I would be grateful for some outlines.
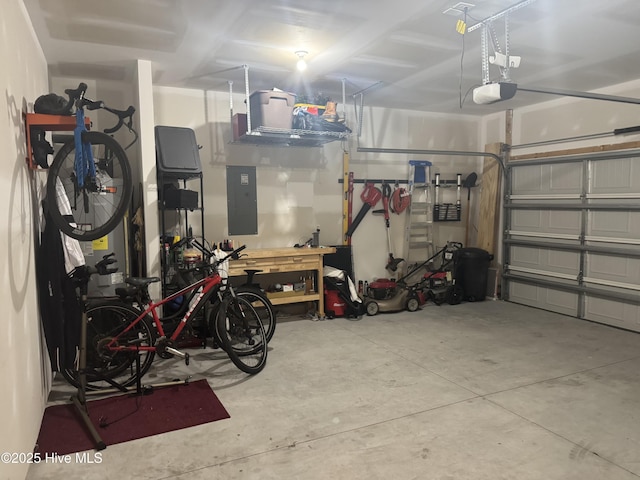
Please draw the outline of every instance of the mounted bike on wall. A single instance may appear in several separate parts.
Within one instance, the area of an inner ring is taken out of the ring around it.
[[[110,108],[101,101],[92,101],[84,96],[88,86],[81,82],[77,88],[64,90],[69,99],[58,107],[42,113],[69,115],[75,105],[76,128],[72,139],[65,142],[56,155],[50,168],[47,184],[47,200],[46,204],[54,224],[65,234],[80,241],[91,241],[103,237],[112,231],[123,218],[130,203],[132,191],[132,176],[130,164],[123,148],[111,135],[125,125],[135,138],[126,148],[132,145],[137,139],[137,134],[132,125],[135,109],[132,105],[125,111]],[[114,127],[106,129],[102,132],[88,131],[86,127],[85,109],[90,110],[103,109],[117,116],[118,122]]]

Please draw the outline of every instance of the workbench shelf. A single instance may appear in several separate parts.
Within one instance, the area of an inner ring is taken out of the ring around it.
[[[286,296],[270,296],[269,298],[272,304],[279,305],[306,302],[318,302],[317,312],[320,318],[324,317],[323,258],[324,254],[331,254],[336,252],[336,247],[300,248],[291,248],[261,249],[245,249],[240,259],[229,262],[229,276],[246,276],[246,269],[259,270],[258,277],[263,274],[287,274],[293,272],[312,272],[316,277],[315,292],[309,293],[301,292]]]

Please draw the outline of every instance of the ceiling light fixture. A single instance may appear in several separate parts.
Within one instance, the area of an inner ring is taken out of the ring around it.
[[[299,59],[296,65],[297,70],[301,72],[307,69],[307,64],[304,58],[308,53],[309,52],[302,50],[300,50],[295,52]]]

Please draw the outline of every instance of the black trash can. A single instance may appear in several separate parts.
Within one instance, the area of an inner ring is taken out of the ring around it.
[[[455,268],[454,273],[456,284],[464,290],[463,299],[471,302],[478,301],[483,301],[486,297],[488,278],[488,270],[490,262],[493,258],[493,255],[482,249],[476,248],[464,248],[456,251]]]

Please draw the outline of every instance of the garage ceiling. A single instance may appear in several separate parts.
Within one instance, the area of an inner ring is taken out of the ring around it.
[[[366,89],[364,102],[369,105],[448,113],[479,115],[552,99],[549,95],[520,92],[512,100],[487,106],[474,105],[469,94],[461,108],[460,100],[471,87],[482,83],[481,27],[462,36],[456,32],[456,21],[463,18],[462,5],[447,13],[442,13],[460,2],[441,0],[323,0],[317,3],[306,0],[23,0],[50,67],[51,75],[130,80],[135,59],[152,60],[155,84],[227,91],[232,80],[235,92],[244,92],[244,72],[240,65],[249,65],[250,91],[275,87],[312,97],[321,94],[341,102],[344,82],[348,102],[352,102],[354,93]],[[532,0],[509,15],[509,54],[522,57],[519,69],[511,69],[511,79],[520,85],[587,91],[640,78],[638,46],[640,42],[640,3],[636,0]],[[516,0],[468,0],[468,27],[520,2]],[[501,19],[493,22],[493,33],[503,52],[506,44],[505,21]],[[302,75],[295,70],[297,50],[305,50],[308,68]],[[497,67],[490,66],[491,80],[501,78]]]

